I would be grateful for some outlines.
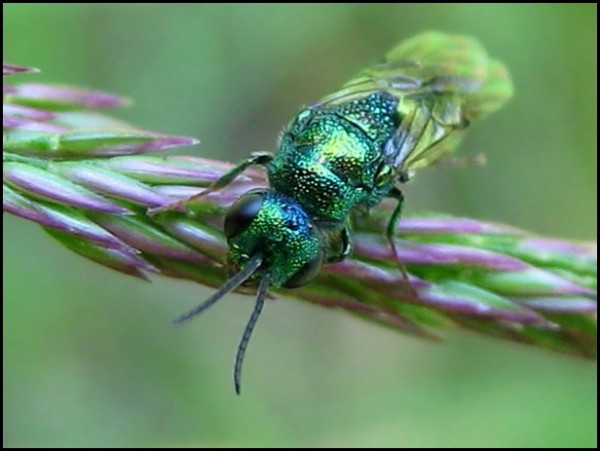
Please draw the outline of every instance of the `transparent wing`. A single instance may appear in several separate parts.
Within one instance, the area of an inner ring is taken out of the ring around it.
[[[385,148],[387,159],[401,172],[408,172],[430,164],[453,151],[460,140],[464,128],[471,122],[482,118],[501,108],[512,95],[513,89],[508,72],[500,62],[490,58],[479,42],[470,37],[427,31],[401,43],[387,54],[383,63],[365,69],[336,92],[322,99],[318,105],[334,105],[360,99],[375,92],[385,91],[397,98],[401,122],[396,134]]]

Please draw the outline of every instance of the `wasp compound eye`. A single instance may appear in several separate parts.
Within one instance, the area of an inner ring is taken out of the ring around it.
[[[226,215],[224,225],[224,232],[227,239],[230,239],[244,232],[256,217],[260,211],[266,192],[262,190],[248,193],[239,198],[229,209]]]
[[[295,288],[304,285],[314,278],[319,272],[321,267],[322,261],[322,257],[321,253],[319,253],[305,263],[294,275],[287,280],[283,286],[286,288]]]

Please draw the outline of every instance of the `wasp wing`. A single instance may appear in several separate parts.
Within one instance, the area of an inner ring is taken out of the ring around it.
[[[336,105],[363,98],[376,92],[386,91],[398,100],[398,109],[401,121],[395,136],[389,141],[384,150],[387,160],[401,172],[406,173],[431,164],[454,150],[461,138],[462,130],[472,121],[480,119],[497,110],[511,97],[513,90],[508,72],[500,62],[490,58],[479,42],[470,37],[427,31],[401,43],[386,54],[384,62],[362,71],[339,90],[321,100],[320,105]]]

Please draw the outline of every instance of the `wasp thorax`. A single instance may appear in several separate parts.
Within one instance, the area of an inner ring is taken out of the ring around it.
[[[323,260],[324,240],[318,227],[314,226],[309,216],[294,200],[273,191],[261,189],[247,192],[231,206],[226,215],[224,229],[229,245],[227,266],[234,271],[244,267],[248,260],[259,253],[263,256],[262,272],[269,272],[272,285],[292,288],[304,285],[318,274]]]

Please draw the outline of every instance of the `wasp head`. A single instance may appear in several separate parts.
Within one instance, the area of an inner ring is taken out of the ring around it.
[[[227,261],[227,267],[230,272],[237,272],[246,265],[256,255],[262,255],[262,263],[257,273],[269,272],[271,285],[279,287],[294,288],[305,284],[318,274],[323,260],[323,240],[319,231],[302,208],[294,201],[271,190],[260,189],[250,191],[239,198],[229,209],[225,218],[224,230],[229,246]],[[249,280],[256,280],[255,276]]]

